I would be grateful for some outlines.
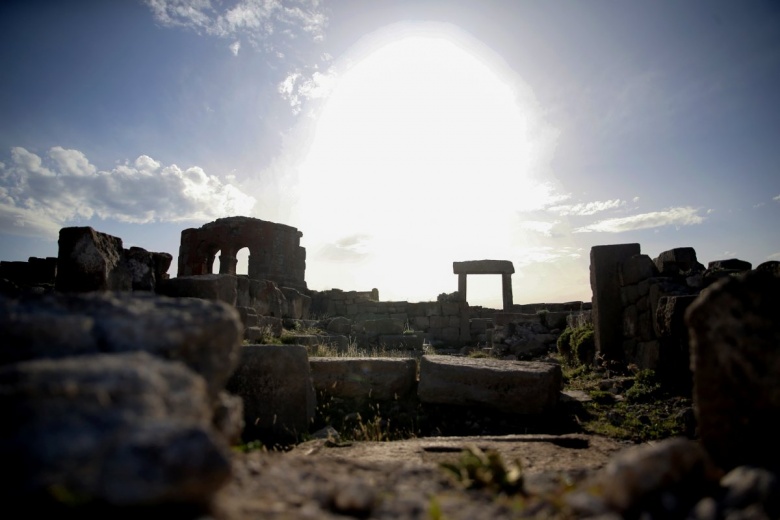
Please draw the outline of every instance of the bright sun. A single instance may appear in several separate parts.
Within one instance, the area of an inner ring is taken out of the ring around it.
[[[439,293],[458,289],[451,262],[483,258],[512,259],[512,245],[529,237],[506,236],[519,211],[539,209],[548,198],[548,188],[540,181],[554,145],[555,135],[542,127],[532,95],[485,46],[449,26],[409,26],[389,28],[358,44],[354,53],[340,63],[343,70],[317,118],[314,138],[299,172],[301,192],[297,219],[308,240],[307,278],[313,288],[339,287],[348,290],[365,290],[378,286],[382,299],[431,300]],[[469,302],[473,305],[500,305],[500,295],[490,283],[491,294],[482,295],[479,282],[469,281]],[[316,287],[318,279],[329,286]],[[327,280],[343,280],[340,285]]]

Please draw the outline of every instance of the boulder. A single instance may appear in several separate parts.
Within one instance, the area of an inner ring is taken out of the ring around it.
[[[421,358],[418,392],[419,399],[422,403],[486,407],[497,411],[514,414],[538,414],[551,411],[557,405],[562,383],[562,374],[560,365],[552,363],[524,361],[511,361],[486,358],[476,358],[430,355],[426,355]]]
[[[764,271],[752,271],[745,274],[724,279],[705,289],[686,311],[686,321],[690,334],[691,364],[694,381],[693,400],[702,443],[720,466],[729,469],[739,465],[751,464],[780,469],[780,451],[776,450],[777,437],[775,420],[780,410],[780,347],[780,279]]]

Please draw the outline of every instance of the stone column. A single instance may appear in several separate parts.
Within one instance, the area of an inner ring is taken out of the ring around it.
[[[592,292],[592,318],[594,323],[596,351],[607,359],[623,359],[624,355],[622,343],[623,333],[623,308],[621,297],[619,270],[622,262],[635,255],[640,254],[640,245],[637,243],[597,246],[592,247],[590,257],[590,280]]]
[[[503,307],[503,311],[510,311],[513,305],[513,298],[511,278],[511,273],[502,273],[502,285]]]
[[[236,253],[231,249],[227,248],[223,248],[220,254],[220,274],[236,274],[237,262]]]
[[[467,300],[466,291],[467,293],[467,274],[461,272],[458,276],[458,290],[459,296],[461,301],[466,302]]]

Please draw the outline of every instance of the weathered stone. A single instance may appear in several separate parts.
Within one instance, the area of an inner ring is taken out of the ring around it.
[[[640,254],[628,258],[621,263],[619,273],[619,279],[622,287],[633,285],[641,281],[658,275],[658,269],[648,255]]]
[[[362,323],[363,329],[368,336],[376,336],[382,334],[402,334],[404,330],[404,322],[400,320],[388,319],[368,320]]]
[[[254,327],[258,325],[258,317],[256,309],[254,307],[242,306],[235,306],[240,316],[242,324],[245,328],[248,327]]]
[[[251,305],[255,307],[259,315],[280,318],[284,317],[287,304],[284,294],[275,283],[269,280],[251,280],[250,287],[250,299]]]
[[[238,396],[223,391],[219,393],[216,403],[213,408],[213,419],[212,423],[215,428],[231,446],[240,444],[244,425],[243,400]]]
[[[503,412],[515,414],[537,414],[551,411],[557,405],[562,381],[561,369],[559,365],[550,363],[511,361],[483,358],[474,358],[430,355],[422,356],[420,367],[420,380],[418,388],[418,396],[422,403],[468,406],[482,406]]]
[[[620,289],[619,270],[622,263],[633,256],[640,254],[640,244],[621,244],[619,245],[597,246],[592,247],[590,255],[590,282],[593,295],[592,317],[594,325],[596,348],[597,352],[606,359],[621,359],[623,355],[622,348],[622,324],[623,316]]]
[[[190,298],[169,298],[146,293],[105,292],[76,295],[53,294],[40,298],[10,300],[0,297],[0,330],[4,331],[4,348],[0,350],[0,364],[40,358],[60,358],[85,354],[145,351],[165,359],[181,361],[205,378],[212,397],[216,397],[236,365],[242,329],[239,316],[235,309],[222,303]]]
[[[685,338],[687,344],[687,338],[688,330],[685,321],[685,312],[688,307],[697,297],[697,295],[686,295],[684,296],[662,296],[657,304],[654,325],[654,330],[657,336],[662,337],[672,337]]]
[[[224,302],[230,305],[237,305],[237,279],[235,275],[213,274],[197,276],[179,276],[165,281],[159,285],[158,292],[162,295],[181,298],[186,297],[220,301]]]
[[[756,271],[763,272],[767,272],[772,275],[776,277],[780,277],[780,261],[767,261],[760,264],[755,268]]]
[[[283,319],[271,316],[258,316],[257,322],[257,326],[268,330],[271,335],[275,337],[281,337],[283,330]]]
[[[734,258],[731,259],[719,260],[709,262],[707,269],[714,270],[746,271],[752,270],[752,263]]]
[[[311,298],[301,293],[295,289],[287,287],[280,287],[281,290],[287,302],[285,317],[297,319],[307,319],[309,315],[309,311],[311,303]]]
[[[620,453],[611,460],[598,476],[599,487],[597,491],[611,508],[621,513],[631,510],[640,512],[643,507],[660,501],[664,492],[673,489],[682,495],[681,485],[691,493],[713,484],[714,477],[718,475],[712,468],[712,463],[699,443],[683,438],[670,438],[655,444],[636,447]]]
[[[682,247],[662,252],[658,257],[653,260],[661,276],[676,276],[682,274],[689,276],[698,272],[704,271],[704,266],[698,262],[695,250],[691,247]]]
[[[6,471],[15,476],[4,483],[6,496],[21,501],[46,500],[53,488],[88,502],[101,502],[120,506],[206,502],[230,477],[229,451],[226,443],[211,427],[211,405],[204,380],[181,363],[162,360],[143,352],[26,361],[0,367],[0,403],[4,416],[0,429],[0,454]]]
[[[259,439],[266,443],[295,441],[308,431],[315,414],[316,398],[311,377],[311,372],[305,347],[298,345],[249,345],[241,348],[241,359],[226,388],[230,392],[243,398],[245,427],[242,438],[246,441]]]
[[[332,333],[339,334],[351,334],[352,330],[352,321],[345,317],[335,317],[328,322],[327,327],[327,331]]]
[[[592,324],[592,315],[591,311],[583,311],[574,313],[568,315],[566,319],[566,326],[572,328],[577,328],[588,324]]]
[[[213,265],[217,252],[220,252],[220,274],[236,274],[237,252],[246,246],[250,253],[248,261],[248,278],[256,280],[270,280],[281,286],[302,290],[306,290],[305,273],[305,264],[306,252],[300,245],[301,232],[292,227],[248,217],[230,217],[218,219],[197,229],[191,228],[182,231],[178,263],[179,276],[203,275],[212,273]]]
[[[165,253],[153,253],[138,247],[132,247],[127,250],[123,250],[123,264],[129,275],[132,290],[137,291],[155,291],[160,282],[169,278],[167,272],[172,261],[172,255]]]
[[[98,232],[90,227],[68,227],[60,229],[58,245],[59,243],[58,265],[55,286],[58,292],[81,292],[115,290],[130,290],[133,285],[121,265],[123,248],[121,239],[107,234]]]
[[[689,306],[685,317],[690,331],[691,365],[694,376],[694,407],[697,417],[701,441],[719,465],[727,469],[746,464],[752,464],[776,468],[780,467],[780,452],[775,449],[777,441],[775,419],[780,409],[780,385],[777,376],[780,372],[780,279],[765,272],[750,272],[744,275],[725,279],[702,291],[700,297]]]
[[[314,358],[309,359],[314,387],[316,391],[329,396],[346,399],[368,399],[390,401],[406,397],[413,391],[416,383],[416,361],[412,359],[384,358]]]
[[[511,323],[518,324],[532,323],[533,324],[541,324],[541,318],[539,314],[514,313],[502,312],[495,313],[494,322],[496,326],[504,326]]]
[[[624,337],[629,338],[637,336],[638,326],[638,312],[635,305],[629,305],[624,309],[623,318],[623,333]]]

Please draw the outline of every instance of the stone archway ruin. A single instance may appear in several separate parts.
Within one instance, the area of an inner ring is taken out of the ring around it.
[[[513,303],[511,276],[515,271],[512,262],[507,260],[478,260],[472,261],[453,262],[453,272],[458,275],[458,291],[461,301],[467,302],[467,275],[472,274],[500,274],[502,277],[502,290],[503,310],[507,311],[511,310]]]
[[[271,280],[281,287],[288,287],[305,291],[307,288],[305,280],[305,249],[299,245],[302,233],[293,227],[249,217],[228,217],[206,224],[199,228],[189,228],[182,231],[178,262],[178,276],[186,276],[212,274],[216,253],[220,252],[220,274],[236,274],[237,252],[245,247],[249,249],[248,277],[252,279]]]

